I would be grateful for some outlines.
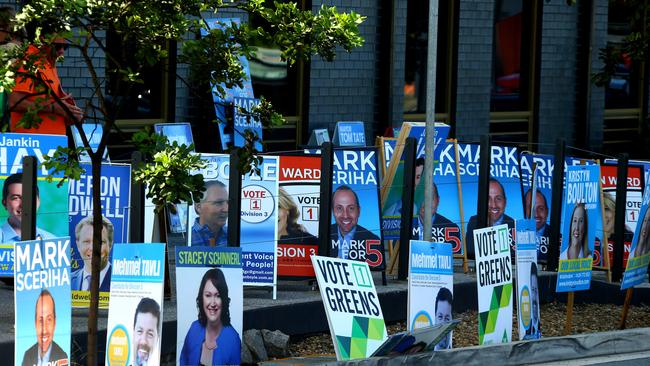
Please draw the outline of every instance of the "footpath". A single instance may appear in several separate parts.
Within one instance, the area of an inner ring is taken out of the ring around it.
[[[279,330],[289,335],[302,335],[329,331],[327,320],[320,293],[313,283],[305,281],[278,281],[277,299],[273,300],[271,288],[246,287],[244,294],[244,329],[260,329]],[[387,286],[381,285],[381,273],[374,273],[374,278],[384,317],[387,323],[406,320],[407,308],[407,282],[395,280],[392,276],[388,276]],[[0,354],[5,355],[2,364],[13,364],[15,330],[14,325],[14,301],[13,288],[0,283],[0,306],[3,310],[0,314]],[[616,284],[609,284],[595,271],[590,291],[576,293],[575,299],[576,303],[584,302],[595,303],[611,303],[622,304],[625,295]],[[477,307],[476,279],[473,273],[465,274],[456,272],[454,276],[454,312],[460,313]],[[163,311],[162,354],[175,354],[176,346],[176,318],[177,312],[176,301],[173,295],[163,303]],[[84,309],[73,309],[72,326],[72,356],[74,360],[80,359],[86,351],[87,323],[88,311]],[[557,297],[554,292],[556,278],[555,273],[546,273],[542,272],[540,276],[540,302],[545,303],[556,300],[565,301],[567,296],[560,293]],[[98,324],[100,359],[103,360],[103,352],[106,336],[107,310],[101,310]],[[632,304],[650,303],[650,286],[635,289]],[[650,330],[645,330],[649,333],[641,338],[650,346]],[[587,337],[585,342],[595,341],[588,335],[573,337],[574,338]],[[457,351],[470,352],[478,352],[471,347]],[[425,358],[417,358],[415,365],[424,362]],[[193,313],[197,309],[182,309]],[[466,356],[459,356],[458,362]],[[584,347],[576,343],[577,348]],[[620,336],[626,338],[625,332]],[[385,364],[396,364],[392,361]],[[404,364],[411,364],[410,360]]]

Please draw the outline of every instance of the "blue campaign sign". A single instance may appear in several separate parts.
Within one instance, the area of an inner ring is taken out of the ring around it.
[[[166,137],[170,143],[177,142],[178,145],[184,145],[188,146],[194,143],[193,138],[191,127],[190,123],[159,123],[154,125],[155,132]]]
[[[398,157],[393,154],[392,158],[387,161],[387,165],[393,164],[397,165],[392,176],[385,176],[383,183],[387,187],[387,191],[382,191],[382,228],[385,240],[398,240],[401,223],[402,194],[403,180],[403,156]],[[425,123],[409,122],[405,122],[400,135],[397,141],[405,142],[407,137],[412,137],[417,140],[416,159],[424,158],[425,150],[426,130]],[[434,155],[434,160],[439,160],[439,156],[445,144],[446,138],[449,132],[449,126],[441,123],[436,123],[434,131],[434,140],[435,144]],[[416,169],[416,186],[418,185],[417,176],[417,166]]]
[[[247,130],[255,134],[260,139],[255,142],[255,149],[260,152],[264,151],[262,143],[263,139],[263,130],[262,125],[257,115],[251,114],[254,107],[258,106],[261,100],[257,99],[240,97],[236,96],[233,98],[234,104],[234,146],[242,147],[246,144],[245,131]]]
[[[34,365],[39,364],[39,347],[47,345],[49,356],[49,364],[56,365],[68,365],[71,345],[71,301],[70,278],[70,244],[68,236],[43,240],[24,241],[15,243],[16,262],[15,269],[15,354],[14,359],[16,365]],[[45,328],[43,324],[36,321],[35,327],[35,319],[50,319],[56,317],[55,326]]]
[[[639,216],[639,224],[637,224],[628,259],[626,268],[621,285],[621,289],[626,289],[640,284],[645,280],[650,262],[650,210],[648,210],[650,202],[650,184],[646,183],[643,195],[642,203]]]
[[[332,196],[332,213],[330,217],[331,227],[330,226],[331,244],[328,249],[330,256],[367,262],[370,267],[380,269],[384,268],[383,252],[384,252],[379,212],[378,162],[376,148],[351,148],[347,149],[335,149],[334,154]]]
[[[105,365],[142,365],[147,364],[156,365],[160,364],[160,348],[164,309],[163,299],[165,270],[165,257],[166,245],[162,243],[132,243],[128,244],[118,243],[113,247],[112,275],[109,312],[108,311]],[[152,314],[160,314],[152,318]]]
[[[366,146],[365,130],[363,121],[340,121],[336,123],[333,143],[338,146],[345,147]]]
[[[243,277],[246,285],[275,285],[276,281],[277,258],[276,254],[277,240],[279,181],[279,173],[278,156],[264,156],[263,162],[257,166],[259,173],[252,172],[242,177],[241,206],[241,238]]]
[[[219,127],[222,145],[222,149],[226,150],[233,141],[232,132],[225,131],[227,122],[226,115],[226,111],[232,107],[233,97],[241,97],[254,98],[253,88],[252,86],[249,62],[245,56],[241,55],[238,58],[245,76],[242,82],[243,88],[236,85],[229,88],[224,83],[212,85],[213,99],[215,109],[216,117]],[[227,26],[233,24],[240,25],[240,18],[213,18],[204,20],[207,24],[209,30],[222,30]],[[206,37],[208,30],[201,28],[201,35]],[[225,91],[225,95],[222,99],[219,92],[219,88]]]
[[[103,274],[100,280],[100,306],[108,307],[108,294],[110,290],[111,272],[111,254],[114,243],[123,243],[128,242],[129,218],[130,208],[131,166],[124,164],[115,164],[103,163],[102,168],[102,174],[99,187],[101,197],[103,221],[102,240],[102,268]],[[69,231],[71,235],[72,260],[71,264],[72,274],[73,307],[83,307],[89,305],[88,282],[84,283],[84,277],[91,273],[93,224],[92,209],[92,192],[93,188],[90,164],[81,164],[87,173],[82,174],[78,180],[70,180],[69,187]]]
[[[535,220],[538,251],[537,256],[539,262],[546,263],[550,236],[550,219],[552,192],[552,175],[554,167],[554,157],[550,155],[536,154],[523,152],[520,157],[521,184],[523,189],[524,199],[524,217],[529,219],[531,210],[531,200],[534,199],[533,216],[531,217]],[[537,176],[537,191],[534,197],[532,196],[533,182],[533,167],[536,166]]]
[[[563,224],[561,248],[556,291],[561,292],[589,290],[593,263],[592,259],[595,247],[596,225],[592,225],[602,216],[600,181],[600,165],[577,165],[567,167],[565,179],[566,185],[563,210],[565,219]]]
[[[433,176],[434,187],[432,187],[434,210],[432,220],[432,241],[440,243],[451,243],[453,254],[463,254],[462,241],[460,207],[461,209],[461,198],[459,193],[458,168],[456,150],[456,144],[452,142],[444,142],[442,148],[434,167]],[[424,199],[425,193],[424,180],[420,178],[420,183],[417,188],[414,199],[414,215],[415,213],[412,238],[422,240],[424,223]]]
[[[22,193],[22,162],[24,156],[35,156],[38,164],[37,175],[37,191],[40,199],[37,205],[37,223],[36,236],[45,239],[68,236],[68,206],[68,183],[67,179],[59,188],[59,178],[63,178],[63,172],[54,173],[52,183],[45,180],[49,173],[42,164],[46,155],[52,156],[59,146],[67,146],[67,136],[27,134],[1,133],[0,138],[0,185],[7,188],[7,196],[3,203],[3,208],[0,212],[0,277],[13,277],[13,243],[22,239],[16,232],[20,227],[22,218],[21,199]]]
[[[83,131],[88,141],[92,151],[96,152],[99,145],[101,141],[103,134],[103,125],[94,123],[83,123],[82,126]],[[84,147],[83,140],[79,131],[76,126],[72,125],[71,129],[76,147]],[[79,156],[80,162],[90,162],[90,157],[86,151],[85,151]],[[109,161],[108,150],[106,147],[101,161]]]
[[[517,149],[513,147],[492,146],[491,154],[490,178],[488,196],[488,223],[490,227],[501,224],[507,224],[510,238],[511,249],[514,249],[514,219],[523,218],[522,194],[519,173],[519,162]],[[470,258],[474,257],[473,231],[477,226],[477,209],[480,150],[478,145],[464,144],[458,144],[459,156],[459,166],[463,204],[464,222],[466,222],[466,237],[468,254]]]

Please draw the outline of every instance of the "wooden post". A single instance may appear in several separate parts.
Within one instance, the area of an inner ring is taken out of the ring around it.
[[[626,290],[626,293],[623,307],[622,314],[619,326],[619,330],[620,328],[622,330],[626,328],[626,322],[632,297],[633,289],[633,287],[631,287]]]
[[[567,335],[571,334],[572,324],[573,311],[574,299],[574,292],[572,291],[568,292],[566,320],[563,335]]]

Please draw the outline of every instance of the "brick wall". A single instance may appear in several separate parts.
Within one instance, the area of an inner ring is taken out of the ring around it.
[[[368,18],[360,25],[360,32],[365,41],[362,47],[354,49],[351,53],[339,52],[334,62],[327,62],[316,56],[312,59],[311,64],[308,119],[310,131],[316,128],[327,128],[332,135],[336,121],[359,120],[365,122],[367,139],[372,139],[375,122],[376,54],[376,32],[378,16],[378,7],[376,1],[368,0],[353,0],[319,1],[312,1],[312,10],[316,13],[324,2],[329,6],[336,6],[339,11],[354,11]]]
[[[456,121],[456,137],[461,141],[471,142],[480,140],[480,136],[489,132],[490,93],[491,87],[494,0],[464,0],[459,3],[459,24],[458,47],[457,76]]]
[[[574,140],[574,123],[576,116],[576,101],[577,49],[578,35],[577,31],[578,17],[578,8],[574,6],[567,6],[565,2],[557,1],[543,4],[543,14],[539,95],[539,117],[538,140],[542,145],[540,151],[553,152],[553,144],[558,137],[564,137],[570,146]]]

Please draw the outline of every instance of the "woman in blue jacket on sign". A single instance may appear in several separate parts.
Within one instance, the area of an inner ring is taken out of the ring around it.
[[[231,326],[230,319],[228,289],[224,274],[219,268],[213,268],[204,273],[196,300],[198,311],[198,319],[192,323],[186,335],[180,357],[180,365],[240,365],[241,351],[241,342],[238,332]]]

